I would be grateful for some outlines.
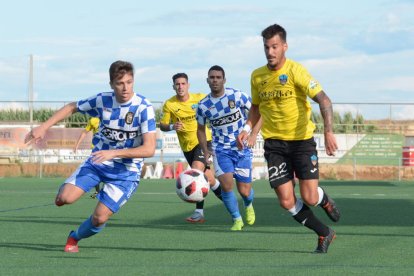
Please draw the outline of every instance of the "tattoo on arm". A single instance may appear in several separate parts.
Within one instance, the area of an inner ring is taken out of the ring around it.
[[[328,96],[323,92],[325,91],[321,91],[312,99],[319,104],[321,114],[324,121],[324,132],[333,132],[333,110],[331,101]]]

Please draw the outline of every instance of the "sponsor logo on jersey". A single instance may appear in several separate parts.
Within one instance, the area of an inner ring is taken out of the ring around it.
[[[242,116],[241,115],[239,110],[237,110],[237,112],[214,120],[210,120],[211,125],[214,127],[221,126],[233,123],[241,119]]]
[[[136,138],[139,134],[139,132],[137,131],[126,131],[117,129],[113,129],[105,127],[104,128],[101,132],[106,138],[112,141],[122,142],[128,139],[132,139]]]
[[[236,108],[235,107],[235,102],[233,100],[229,100],[228,103],[229,107],[232,109]]]
[[[259,96],[262,101],[265,101],[275,99],[280,99],[287,98],[293,96],[293,91],[289,90],[275,90],[271,91],[263,91],[259,92]]]
[[[318,82],[315,80],[311,80],[309,83],[309,89],[313,89],[318,86]]]
[[[125,120],[126,124],[132,124],[133,120],[134,113],[132,112],[128,112],[125,117]]]
[[[279,82],[283,85],[285,85],[287,83],[288,77],[286,74],[283,74],[279,76]]]
[[[196,119],[196,115],[190,115],[192,116],[181,117],[177,117],[177,120],[182,122],[186,122],[193,121]]]

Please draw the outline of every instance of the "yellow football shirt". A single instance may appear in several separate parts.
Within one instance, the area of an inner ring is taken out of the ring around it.
[[[266,65],[253,71],[251,77],[251,85],[252,103],[259,106],[259,110],[262,117],[263,123],[261,131],[264,139],[278,139],[287,141],[296,140],[303,140],[312,138],[315,126],[310,119],[311,113],[311,105],[306,97],[314,98],[322,89],[321,85],[308,72],[302,65],[288,58],[282,68],[276,71],[270,71]]]
[[[97,133],[99,129],[99,125],[100,121],[99,118],[93,117],[88,121],[87,127],[86,125],[85,130],[88,131],[92,131],[93,134]],[[94,147],[93,143],[91,146],[92,150]]]
[[[177,134],[181,148],[185,152],[191,151],[194,147],[198,145],[196,111],[198,107],[198,102],[207,95],[200,93],[189,93],[189,99],[184,102],[179,101],[175,96],[172,97],[165,102],[163,108],[163,116],[160,123],[167,124],[174,123],[178,121],[183,122],[183,128],[181,131],[177,131]],[[211,131],[207,126],[206,130],[207,140],[210,142],[212,138]]]
[[[100,118],[92,117],[88,122],[87,127],[86,125],[85,130],[90,131],[94,132],[92,133],[94,134],[98,131],[99,127],[100,120],[98,119]]]

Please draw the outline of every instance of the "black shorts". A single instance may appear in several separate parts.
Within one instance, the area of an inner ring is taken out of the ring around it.
[[[299,179],[319,179],[318,160],[318,156],[316,148],[316,144],[313,138],[299,141],[287,141],[272,139],[266,139],[264,145],[264,155],[268,165],[270,187],[275,188],[291,180],[296,176]]]
[[[199,144],[196,146],[191,150],[187,152],[183,152],[186,159],[189,165],[191,166],[194,161],[198,161],[203,163],[207,169],[207,166],[208,168],[203,151],[200,145]],[[209,151],[212,151],[212,145],[211,141],[208,141],[207,144]]]

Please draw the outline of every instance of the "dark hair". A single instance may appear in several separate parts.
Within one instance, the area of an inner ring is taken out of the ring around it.
[[[277,24],[273,24],[275,25],[272,25],[263,30],[261,34],[264,39],[270,39],[275,36],[277,35],[285,42],[286,42],[287,36],[286,30],[281,26]]]
[[[217,65],[215,65],[211,67],[208,71],[209,74],[211,70],[212,71],[221,71],[223,74],[223,78],[225,78],[225,74],[224,70],[221,66]]]
[[[134,68],[132,64],[132,63],[124,61],[119,60],[112,63],[109,69],[110,81],[110,82],[114,82],[113,81],[123,77],[124,75],[128,73],[134,76]]]
[[[174,84],[175,82],[175,80],[179,78],[185,78],[187,81],[188,83],[188,75],[185,73],[175,73],[177,74],[173,75],[172,79]]]

